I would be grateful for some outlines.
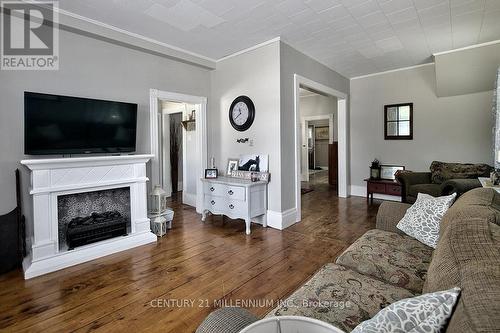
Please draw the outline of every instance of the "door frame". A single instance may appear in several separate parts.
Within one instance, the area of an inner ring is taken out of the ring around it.
[[[204,175],[204,171],[208,164],[207,157],[207,131],[206,127],[207,121],[207,97],[183,94],[172,92],[163,91],[156,89],[150,89],[150,137],[151,153],[153,157],[151,160],[151,187],[161,183],[163,169],[160,156],[160,138],[159,123],[161,116],[159,110],[160,100],[182,103],[200,105],[200,112],[196,116],[196,133],[197,155],[198,156],[196,169],[198,177],[196,184],[196,211],[201,214],[202,208],[202,184],[201,179]]]
[[[306,139],[307,133],[307,129],[310,121],[321,120],[329,120],[329,144],[332,144],[334,140],[334,114],[327,114],[323,115],[319,115],[307,116],[301,117],[301,121],[302,137]],[[307,153],[306,156],[305,161],[302,161],[302,157],[301,160],[302,166],[309,166],[309,156]],[[309,172],[306,172],[305,176],[301,174],[301,181],[309,181]],[[302,149],[304,148],[303,145],[304,144],[302,141]]]
[[[295,191],[296,199],[296,221],[301,221],[301,173],[300,162],[301,158],[300,105],[300,87],[304,86],[314,90],[337,98],[337,104],[338,158],[339,181],[338,186],[338,196],[344,198],[349,197],[348,180],[348,161],[347,154],[348,150],[347,106],[348,95],[344,93],[322,84],[294,73],[294,110],[295,132],[295,177],[296,187]]]

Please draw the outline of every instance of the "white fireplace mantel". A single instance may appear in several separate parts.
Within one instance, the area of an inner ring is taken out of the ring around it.
[[[30,188],[32,213],[27,222],[31,224],[28,236],[31,240],[31,248],[28,256],[23,263],[24,274],[27,279],[137,246],[157,241],[156,236],[150,232],[150,225],[147,216],[146,164],[153,155],[122,155],[118,156],[105,156],[22,160],[21,164],[25,165],[31,171],[31,184]],[[126,236],[114,238],[79,247],[69,251],[59,251],[57,199],[61,195],[97,191],[124,187],[129,187],[130,193],[131,232]]]

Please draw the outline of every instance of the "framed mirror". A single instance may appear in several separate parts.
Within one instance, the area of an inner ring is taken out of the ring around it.
[[[413,140],[413,103],[404,103],[400,104],[384,105],[384,132],[385,140]]]

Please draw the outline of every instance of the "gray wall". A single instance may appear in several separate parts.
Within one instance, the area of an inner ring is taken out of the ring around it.
[[[256,49],[227,59],[217,63],[217,69],[211,73],[212,97],[210,106],[208,131],[209,135],[208,156],[214,156],[218,168],[225,173],[228,158],[237,158],[242,154],[269,154],[269,170],[271,174],[271,178],[268,188],[268,209],[277,212],[281,211],[280,147],[280,87],[279,42],[275,42]],[[228,114],[231,102],[240,95],[247,95],[252,99],[256,110],[255,119],[251,128],[244,132],[238,132],[230,125]],[[237,138],[247,138],[253,141],[253,145],[236,143]]]
[[[65,31],[60,31],[60,69],[56,71],[1,71],[0,80],[0,215],[14,209],[15,201],[14,170],[20,166],[19,161],[25,157],[23,153],[23,91],[30,91],[124,101],[138,103],[138,131],[137,135],[138,153],[149,152],[149,89],[154,88],[208,97],[210,93],[210,72],[201,68],[94,39]],[[22,183],[26,184],[29,180],[25,176]]]
[[[436,93],[436,82],[434,65],[351,80],[350,131],[351,153],[351,183],[353,191],[365,191],[360,187],[365,185],[363,179],[369,176],[369,165],[374,158],[378,158],[383,164],[392,164],[405,165],[410,171],[427,171],[431,162],[435,160],[454,162],[484,162],[491,165],[493,161],[492,146],[492,131],[493,123],[491,110],[493,95],[491,91],[451,97],[437,98]],[[384,140],[383,110],[384,104],[414,102],[414,140]]]
[[[280,67],[281,87],[280,91],[281,101],[281,133],[280,133],[282,145],[281,150],[281,179],[282,184],[281,191],[282,195],[281,200],[282,212],[295,207],[295,143],[294,98],[294,73],[327,86],[344,93],[349,94],[349,80],[336,72],[291,47],[285,43],[280,42]]]

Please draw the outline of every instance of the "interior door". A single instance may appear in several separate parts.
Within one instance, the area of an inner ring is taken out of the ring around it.
[[[308,121],[303,121],[300,126],[301,134],[301,181],[305,182],[309,181],[309,173],[308,171],[309,167],[308,141],[308,137],[307,133],[308,125]]]

